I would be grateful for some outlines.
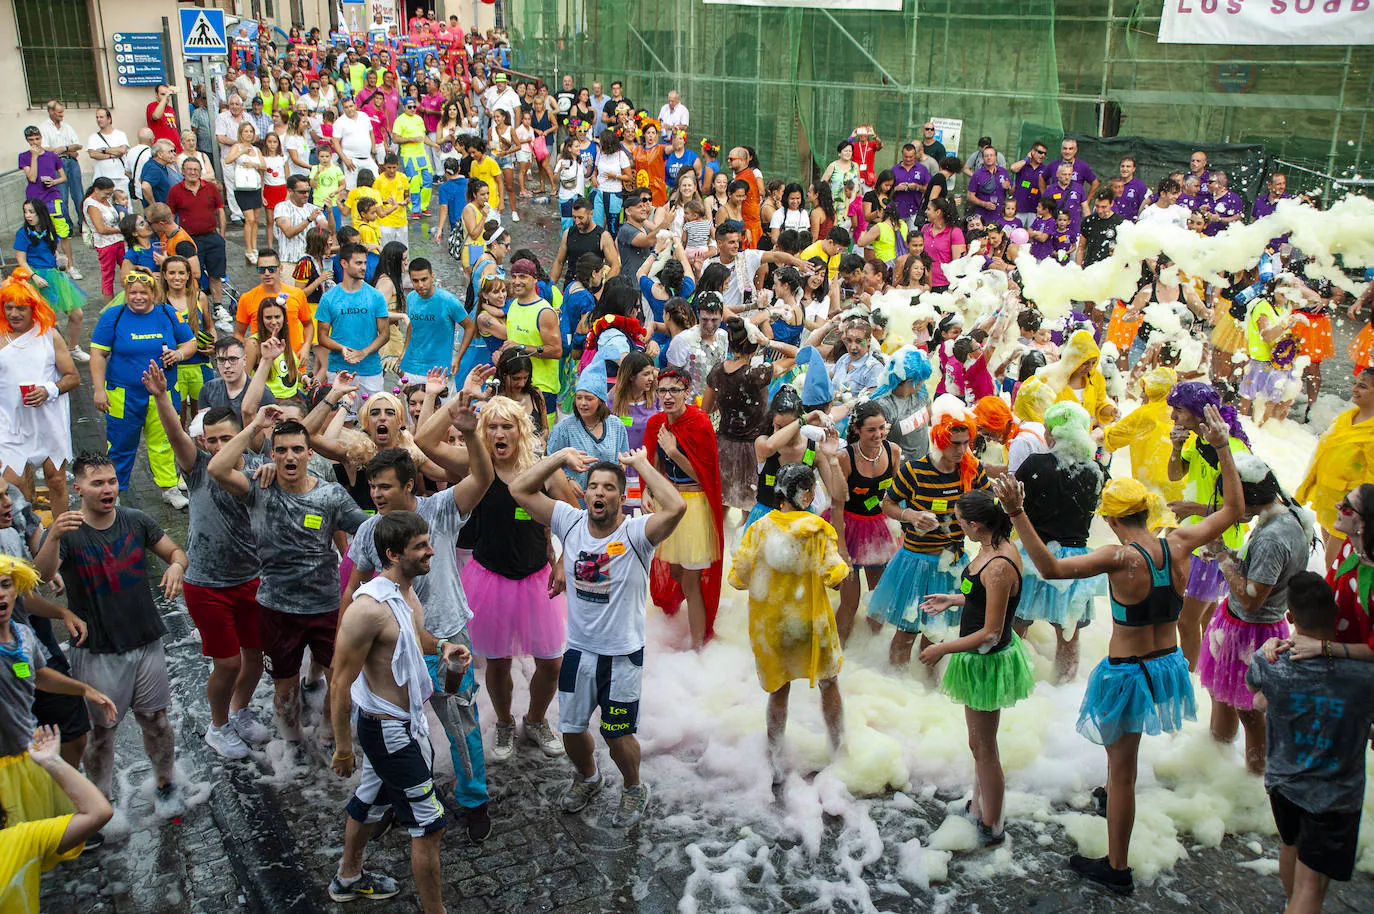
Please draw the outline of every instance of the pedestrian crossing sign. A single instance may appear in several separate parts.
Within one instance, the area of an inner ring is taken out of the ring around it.
[[[228,53],[224,12],[217,8],[180,8],[179,15],[183,43],[182,48],[184,56],[207,56],[224,55]]]

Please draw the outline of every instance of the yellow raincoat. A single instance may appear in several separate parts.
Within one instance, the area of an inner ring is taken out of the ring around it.
[[[1294,496],[1298,502],[1309,506],[1315,513],[1322,528],[1332,532],[1336,516],[1336,504],[1347,494],[1361,484],[1374,482],[1374,421],[1352,424],[1359,408],[1353,408],[1338,416],[1331,427],[1319,440],[1309,470]]]
[[[1152,370],[1142,380],[1146,401],[1119,421],[1105,429],[1104,446],[1110,452],[1129,446],[1133,477],[1163,497],[1166,502],[1180,501],[1185,484],[1185,480],[1171,481],[1168,477],[1168,464],[1172,449],[1169,435],[1172,428],[1171,408],[1165,399],[1178,377],[1172,369],[1166,367]]]
[[[1104,377],[1097,365],[1101,353],[1090,331],[1080,329],[1070,336],[1062,348],[1060,360],[1037,371],[1034,377],[1023,383],[1018,393],[1017,405],[1025,398],[1027,408],[1013,410],[1019,418],[1041,421],[1040,417],[1033,417],[1034,411],[1033,405],[1046,400],[1045,388],[1054,392],[1053,402],[1066,401],[1076,402],[1083,406],[1096,426],[1110,422],[1113,415],[1111,409],[1113,405],[1106,394]],[[1089,361],[1093,364],[1085,386],[1080,392],[1069,387],[1069,378],[1080,367]]]
[[[837,533],[828,522],[808,512],[783,512],[774,510],[755,522],[745,533],[729,571],[729,583],[737,589],[749,591],[749,628],[760,684],[770,694],[795,679],[807,679],[814,688],[817,681],[835,677],[841,668],[842,656],[834,612],[825,588],[838,586],[850,570],[837,553]]]

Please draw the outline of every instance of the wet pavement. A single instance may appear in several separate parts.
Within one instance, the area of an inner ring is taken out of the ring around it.
[[[1278,877],[1252,861],[1277,856],[1273,837],[1227,837],[1218,848],[1194,847],[1172,871],[1123,901],[1078,883],[1063,867],[1076,845],[1057,824],[1013,819],[1007,849],[957,856],[946,882],[924,887],[902,850],[915,837],[926,845],[954,794],[892,795],[857,802],[828,794],[827,785],[794,778],[769,810],[731,814],[719,795],[694,805],[656,801],[652,820],[627,833],[609,826],[615,790],[608,790],[581,815],[564,815],[556,807],[572,771],[564,759],[547,760],[523,746],[509,763],[489,763],[494,831],[482,847],[471,845],[456,818],[442,845],[445,897],[449,912],[891,911],[1008,912],[1128,911],[1277,912],[1283,909]],[[240,763],[221,760],[202,741],[209,717],[203,689],[208,667],[184,604],[165,604],[179,775],[191,805],[181,820],[166,823],[152,815],[151,772],[132,721],[123,725],[117,759],[117,815],[107,845],[45,875],[41,908],[59,914],[223,914],[235,911],[305,914],[336,909],[325,892],[342,850],[343,809],[352,785],[328,772],[328,751],[312,740],[296,753],[278,740]],[[369,849],[367,863],[401,880],[402,896],[364,909],[408,914],[419,910],[410,877],[407,838],[395,831]],[[186,515],[164,506],[141,457],[128,502],[151,513],[179,543],[185,541]],[[518,246],[529,246],[548,266],[556,249],[558,220],[551,207],[537,206],[513,229]],[[72,395],[76,449],[102,447],[103,426],[86,385]],[[1327,911],[1374,911],[1374,881],[1363,875],[1331,892]],[[430,256],[445,288],[461,292],[460,270],[414,228],[412,256]],[[257,281],[242,256],[241,235],[230,231],[231,278],[241,291]],[[809,837],[797,829],[789,811],[808,802],[818,807],[819,834]],[[704,747],[679,746],[673,751],[683,771],[709,770]],[[255,703],[260,720],[270,719],[270,690],[265,681]],[[78,246],[79,265],[91,276],[99,276],[91,249]],[[452,768],[441,754],[439,783],[447,798]],[[520,663],[516,663],[517,710],[523,707]],[[492,714],[483,700],[484,728],[490,731]],[[86,326],[93,326],[98,306],[91,306]]]

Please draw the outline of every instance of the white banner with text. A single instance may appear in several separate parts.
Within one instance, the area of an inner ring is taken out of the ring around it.
[[[1374,0],[1165,0],[1158,39],[1162,44],[1237,45],[1355,45],[1374,44]]]

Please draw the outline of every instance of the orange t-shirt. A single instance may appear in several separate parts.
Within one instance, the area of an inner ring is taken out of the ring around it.
[[[665,168],[665,147],[658,145],[649,150],[640,146],[633,147],[633,163],[636,188],[648,187],[651,192],[653,205],[658,208],[667,204],[667,194]]]
[[[283,284],[281,294],[286,294],[286,303],[288,339],[293,352],[299,352],[306,338],[312,334],[313,310],[301,290],[293,286]],[[264,300],[277,297],[260,285],[244,293],[239,300],[235,317],[236,323],[247,325],[246,334],[255,335],[257,331],[258,312]]]
[[[756,169],[750,168],[734,175],[734,179],[742,180],[749,184],[749,190],[742,207],[747,241],[742,247],[755,248],[762,236],[762,228],[760,216],[760,209],[762,193],[762,177]]]

